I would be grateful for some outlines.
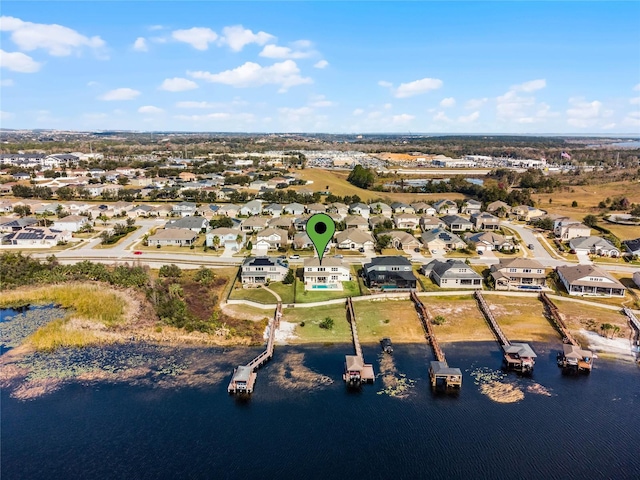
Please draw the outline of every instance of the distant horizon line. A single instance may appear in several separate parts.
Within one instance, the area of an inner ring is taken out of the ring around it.
[[[463,136],[489,136],[504,137],[508,136],[537,137],[566,137],[603,138],[612,139],[619,138],[640,140],[640,134],[622,133],[599,134],[595,133],[498,133],[494,132],[472,133],[447,132],[437,133],[425,133],[421,132],[409,133],[385,132],[334,133],[322,132],[261,132],[239,131],[232,132],[222,131],[157,130],[136,130],[114,129],[84,130],[44,128],[9,128],[1,127],[0,132],[15,132],[19,131],[44,132],[99,133],[113,132],[118,133],[159,134],[204,134],[227,135],[298,135],[311,136],[316,135],[339,136],[373,136],[420,137]]]

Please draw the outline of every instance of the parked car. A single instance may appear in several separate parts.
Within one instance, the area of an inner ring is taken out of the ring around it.
[[[481,250],[477,250],[477,254],[479,255],[483,255],[483,251]]]
[[[528,244],[528,248],[531,250],[534,250],[534,245],[532,244]]]
[[[358,250],[360,253],[364,253],[365,251],[366,250],[362,247],[361,246]]]
[[[133,251],[134,255],[142,255],[143,252],[141,251],[134,251],[134,253]]]
[[[301,257],[297,254],[293,254],[295,255],[290,255],[290,257],[288,258],[293,259],[298,259]]]
[[[420,251],[421,251],[419,247],[417,247],[413,250],[415,251],[413,252],[420,253]]]

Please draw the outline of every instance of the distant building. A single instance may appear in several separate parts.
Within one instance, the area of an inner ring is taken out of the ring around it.
[[[490,269],[491,275],[494,280],[496,290],[528,289],[532,290],[537,289],[541,289],[545,286],[546,280],[546,274],[544,266],[538,261],[532,259],[516,258],[506,259],[502,258],[497,265],[492,265]]]
[[[289,269],[288,265],[278,258],[261,256],[259,257],[248,257],[243,263],[241,273],[241,279],[243,284],[262,284],[268,281],[282,281],[286,275]]]
[[[560,266],[555,269],[560,280],[563,284],[570,295],[583,296],[588,295],[610,297],[624,297],[626,289],[623,284],[606,272],[593,265],[579,265],[575,266]]]
[[[324,289],[339,290],[343,290],[342,281],[349,281],[351,276],[349,266],[340,259],[332,257],[324,257],[321,265],[317,257],[306,259],[304,263],[303,279],[304,277],[305,290]]]
[[[423,274],[429,276],[440,288],[457,288],[482,289],[482,276],[476,272],[462,260],[450,259],[445,261],[435,260],[432,261],[421,268]]]

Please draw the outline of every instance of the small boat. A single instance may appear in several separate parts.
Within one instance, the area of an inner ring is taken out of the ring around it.
[[[391,342],[391,338],[385,337],[380,341],[381,345],[382,348],[385,353],[392,354],[393,352],[393,347]]]

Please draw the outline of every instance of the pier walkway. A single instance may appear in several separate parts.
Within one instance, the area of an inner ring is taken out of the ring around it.
[[[623,311],[628,318],[631,326],[635,333],[634,343],[637,352],[636,357],[637,362],[640,363],[640,321],[630,309],[626,307],[623,307]]]
[[[504,361],[508,368],[523,372],[532,372],[537,356],[528,343],[520,343],[510,342],[499,326],[493,315],[480,290],[476,290],[474,294],[480,309],[501,346],[503,351]]]
[[[345,371],[343,375],[343,379],[348,385],[357,386],[363,383],[373,383],[375,379],[375,373],[371,364],[365,364],[357,329],[355,313],[351,296],[346,299],[346,316],[351,328],[354,347],[355,355],[345,355]]]
[[[412,290],[410,297],[414,304],[422,324],[425,331],[425,337],[430,344],[435,356],[436,360],[430,362],[429,372],[432,388],[441,385],[447,388],[449,387],[460,388],[462,384],[462,374],[460,369],[449,367],[444,354],[438,342],[432,325],[433,321],[431,314],[425,306],[420,300],[416,292]]]
[[[235,370],[228,387],[228,393],[233,394],[245,393],[249,394],[253,393],[255,383],[257,376],[256,372],[259,368],[273,357],[275,337],[275,332],[279,327],[282,314],[282,303],[278,302],[274,315],[268,326],[268,336],[266,349],[247,364],[239,366]]]
[[[588,350],[583,350],[580,344],[571,333],[565,323],[557,307],[545,293],[541,291],[539,298],[545,306],[548,313],[548,317],[562,336],[563,344],[563,352],[558,354],[557,359],[558,365],[566,369],[577,369],[578,371],[591,372],[593,364],[593,353]]]

